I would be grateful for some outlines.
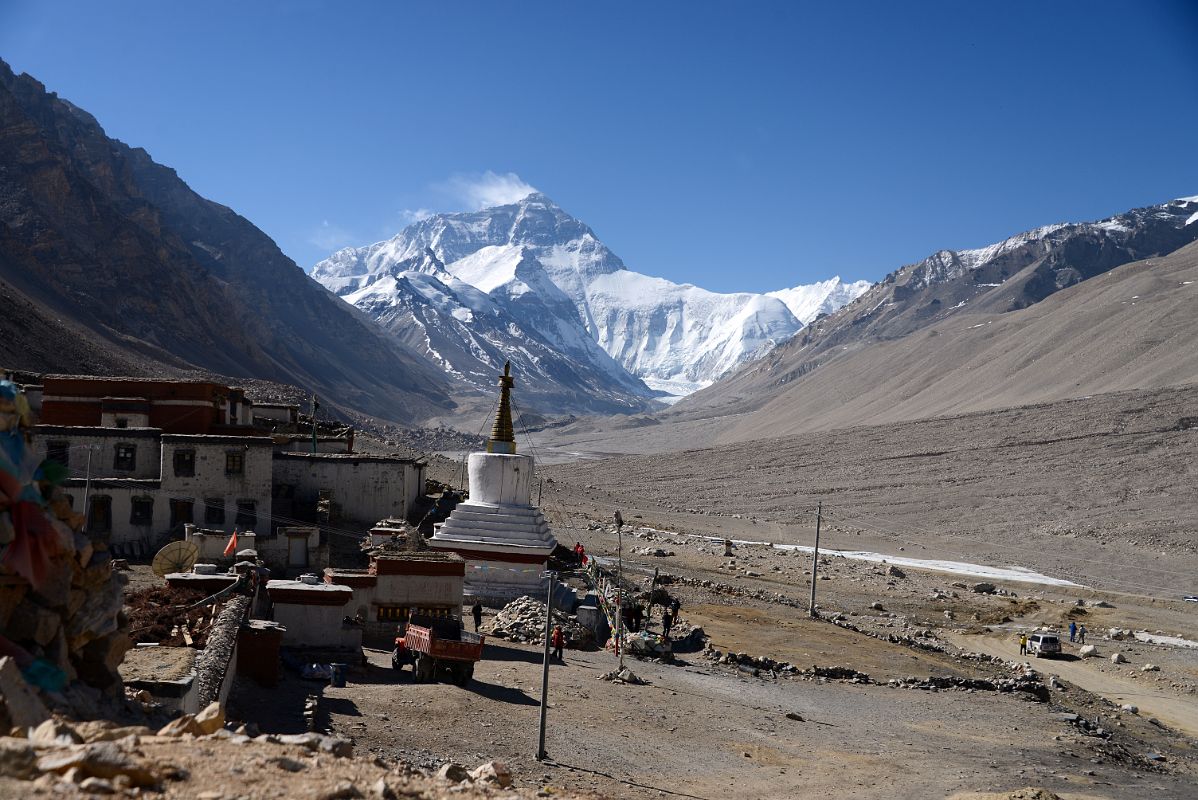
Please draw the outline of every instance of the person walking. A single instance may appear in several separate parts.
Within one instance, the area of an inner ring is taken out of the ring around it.
[[[1077,625],[1075,621],[1071,621],[1069,627],[1069,638],[1070,642],[1075,642],[1076,638],[1077,630]]]
[[[474,602],[471,608],[471,612],[474,620],[474,631],[477,633],[480,627],[483,613],[481,604],[478,598],[475,598]]]
[[[1019,651],[1020,655],[1026,655],[1027,651],[1027,636],[1025,633],[1021,633],[1019,637]]]
[[[1084,646],[1087,631],[1086,627],[1083,623],[1080,627],[1078,633],[1079,639],[1079,643]]]
[[[553,650],[552,657],[559,661],[564,661],[563,653],[564,643],[564,634],[560,625],[556,625],[553,630],[550,643]]]
[[[670,611],[668,609],[663,612],[662,618],[663,636],[668,639],[670,634],[670,630],[673,624],[674,619]]]

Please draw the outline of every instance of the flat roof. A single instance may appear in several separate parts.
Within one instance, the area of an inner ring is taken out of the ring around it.
[[[252,444],[260,446],[273,446],[273,440],[267,436],[251,436],[216,434],[163,434],[161,439],[175,441],[194,441],[205,444]]]
[[[283,451],[274,453],[274,458],[304,460],[316,460],[366,462],[414,464],[421,463],[416,459],[394,456],[390,456],[355,453],[313,453]]]
[[[115,438],[144,437],[156,437],[162,435],[162,429],[150,427],[130,427],[120,428],[109,426],[74,426],[38,424],[33,427],[34,433],[43,434],[76,435],[97,435]]]

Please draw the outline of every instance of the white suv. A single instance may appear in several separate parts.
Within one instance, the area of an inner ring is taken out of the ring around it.
[[[1028,637],[1027,648],[1027,652],[1037,657],[1057,655],[1061,653],[1061,643],[1056,633],[1033,633]]]

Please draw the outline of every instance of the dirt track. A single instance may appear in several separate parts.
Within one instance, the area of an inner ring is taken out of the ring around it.
[[[1054,674],[1086,690],[1107,698],[1117,703],[1129,703],[1138,706],[1140,716],[1156,718],[1168,725],[1193,737],[1198,737],[1198,697],[1182,696],[1163,688],[1151,688],[1132,678],[1106,673],[1096,668],[1091,661],[1078,659],[1073,655],[1068,653],[1065,659],[1032,659],[1035,667],[1046,674]],[[1019,659],[1017,643],[1012,636],[978,635],[958,635],[949,635],[950,640],[965,649],[982,652],[1014,660]],[[1104,647],[1109,652],[1115,652],[1116,648]]]

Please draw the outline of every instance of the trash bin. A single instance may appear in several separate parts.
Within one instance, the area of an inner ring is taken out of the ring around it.
[[[285,627],[276,622],[264,620],[251,620],[238,630],[237,666],[238,674],[245,675],[253,679],[262,686],[272,687],[278,684],[281,646]]]
[[[330,685],[334,687],[345,687],[346,683],[346,673],[347,665],[344,663],[331,663],[332,675],[330,681]]]

